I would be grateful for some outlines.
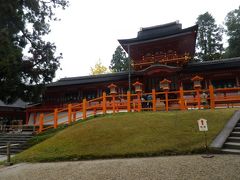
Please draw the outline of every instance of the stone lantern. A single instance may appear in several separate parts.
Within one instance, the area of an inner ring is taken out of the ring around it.
[[[200,89],[201,87],[201,82],[203,79],[203,78],[199,76],[196,76],[191,79],[192,80],[194,84],[192,85],[194,85],[194,89]]]
[[[115,84],[111,83],[108,87],[110,90],[110,94],[112,95],[116,95],[117,93],[116,88],[117,86]]]
[[[169,103],[168,96],[168,92],[170,89],[170,85],[171,81],[164,78],[161,82],[160,80],[160,88],[164,91],[165,97],[165,108],[167,112],[169,109]]]
[[[201,82],[203,79],[203,78],[199,76],[196,76],[191,79],[192,80],[194,84],[193,83],[194,86],[195,91],[196,89],[196,97],[198,109],[201,109],[201,100],[200,96]]]
[[[160,88],[164,90],[165,91],[169,91],[170,87],[170,85],[171,81],[166,79],[165,79],[161,81],[160,82]]]
[[[142,86],[143,84],[138,81],[136,81],[133,85],[135,88],[135,92],[137,93],[141,93],[142,91]]]
[[[135,91],[137,95],[137,101],[138,107],[137,105],[138,108],[137,109],[139,113],[141,110],[141,96],[140,98],[142,91],[142,86],[143,84],[138,81],[137,81],[132,85],[135,87]]]
[[[112,96],[112,109],[114,114],[115,112],[116,107],[114,106],[116,106],[115,103],[115,97],[117,93],[117,89],[116,91],[117,86],[116,85],[112,83],[113,84],[111,84],[107,87],[110,89],[110,93]]]

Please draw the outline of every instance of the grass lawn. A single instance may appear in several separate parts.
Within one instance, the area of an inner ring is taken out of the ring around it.
[[[208,130],[207,135],[209,144],[217,135],[233,114],[236,109],[220,109],[218,110],[201,110],[183,111],[161,112],[122,113],[113,115],[108,115],[99,117],[86,121],[81,122],[57,132],[46,140],[15,156],[14,161],[17,162],[21,162],[25,161],[32,162],[70,160],[101,158],[124,157],[147,156],[159,155],[186,154],[204,152],[204,134],[198,130],[197,120],[200,118],[204,118],[208,120]]]

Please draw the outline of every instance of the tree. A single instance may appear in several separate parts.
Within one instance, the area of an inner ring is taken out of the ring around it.
[[[240,5],[239,8],[232,11],[228,13],[225,19],[225,24],[227,28],[227,34],[229,38],[228,41],[229,45],[226,50],[226,56],[229,57],[239,57],[240,55]]]
[[[106,68],[103,64],[102,66],[102,63],[100,59],[96,62],[95,66],[90,68],[91,74],[92,75],[104,74],[107,73],[107,66]]]
[[[68,5],[68,1],[64,0],[16,0],[12,1],[6,0],[1,0],[0,3],[0,93],[0,99],[6,102],[14,101],[19,98],[30,101],[37,100],[41,91],[40,89],[44,88],[44,84],[51,82],[55,75],[55,71],[59,68],[59,61],[62,57],[62,54],[56,55],[56,46],[51,42],[44,40],[44,36],[50,33],[50,27],[49,22],[58,20],[54,13],[54,9],[59,8],[64,8]]]
[[[212,16],[212,15],[207,12],[205,14],[199,15],[197,19],[198,28],[197,45],[196,43],[197,49],[197,53],[196,53],[198,61],[208,61],[212,60],[219,59],[221,58],[224,50],[222,40],[223,28],[220,27],[215,24],[215,20]]]
[[[114,72],[128,71],[126,70],[128,70],[128,58],[126,57],[126,53],[124,51],[121,47],[122,46],[118,46],[115,51],[112,57],[111,63],[109,68]]]

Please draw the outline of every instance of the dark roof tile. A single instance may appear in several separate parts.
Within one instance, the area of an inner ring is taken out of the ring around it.
[[[63,78],[58,81],[52,83],[46,86],[49,87],[62,86],[73,85],[88,84],[93,83],[110,82],[122,80],[127,80],[128,78],[128,72],[119,72],[115,73],[103,74],[99,75],[85,76],[75,77]],[[218,60],[211,61],[201,62],[190,63],[183,67],[184,68],[180,71],[183,73],[194,72],[201,72],[211,70],[217,70],[229,68],[240,68],[240,57],[235,57],[237,58],[233,58]],[[131,72],[131,76],[133,77],[139,75],[140,75],[146,71],[144,70],[141,71]],[[151,65],[154,66],[160,66],[158,65]],[[163,66],[165,65],[161,65],[161,67]],[[149,69],[150,67],[146,68]]]

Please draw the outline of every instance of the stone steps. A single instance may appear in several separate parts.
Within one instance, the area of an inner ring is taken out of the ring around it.
[[[224,145],[225,148],[232,149],[240,149],[240,142],[226,142]]]
[[[240,150],[236,149],[231,149],[223,148],[221,151],[225,153],[231,153],[236,154],[240,154]]]
[[[234,132],[240,132],[240,127],[235,127],[234,130]]]
[[[230,137],[240,137],[240,132],[232,132],[230,135]]]
[[[230,142],[240,142],[240,137],[237,137],[231,136],[229,137],[228,137],[227,141]]]
[[[226,140],[227,141],[223,144],[223,148],[221,150],[222,152],[227,153],[240,154],[240,123],[239,121],[233,129],[229,136]]]
[[[11,145],[12,144],[20,144],[16,146],[12,146],[10,149],[11,154],[15,154],[20,152],[27,148],[28,148],[26,142],[33,137],[33,130],[32,128],[28,128],[25,132],[25,130],[20,133],[11,133],[0,134],[0,147],[5,146],[6,146],[9,141]],[[0,151],[0,155],[6,155],[6,148],[1,148]]]

